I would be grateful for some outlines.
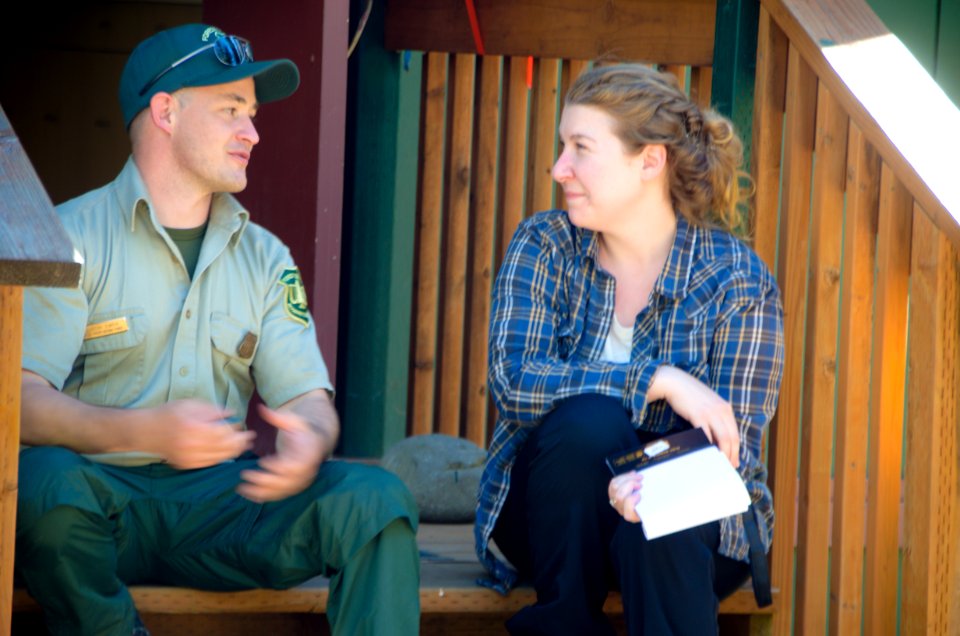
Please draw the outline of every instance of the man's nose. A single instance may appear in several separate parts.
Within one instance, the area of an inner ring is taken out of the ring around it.
[[[260,138],[252,118],[246,116],[244,124],[238,134],[241,139],[248,141],[251,145],[255,145],[259,142]]]

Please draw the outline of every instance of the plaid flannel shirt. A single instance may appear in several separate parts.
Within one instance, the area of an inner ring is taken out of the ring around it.
[[[637,428],[660,433],[689,427],[664,400],[648,403],[645,396],[654,373],[660,365],[670,364],[700,379],[731,404],[740,429],[740,473],[751,495],[764,548],[769,548],[773,521],[772,496],[766,484],[766,470],[761,457],[762,435],[776,408],[783,363],[782,308],[778,288],[768,269],[753,251],[727,232],[691,225],[679,216],[674,244],[645,309],[636,318],[630,363],[620,364],[599,359],[614,315],[615,280],[597,264],[598,234],[572,226],[564,211],[549,211],[527,218],[515,232],[494,286],[489,343],[489,388],[498,410],[498,419],[480,484],[475,531],[477,556],[493,577],[478,582],[505,593],[516,583],[517,573],[491,552],[489,542],[498,515],[507,497],[512,465],[530,430],[562,399],[588,392],[620,398]],[[721,520],[720,554],[747,562],[749,543],[740,515]]]

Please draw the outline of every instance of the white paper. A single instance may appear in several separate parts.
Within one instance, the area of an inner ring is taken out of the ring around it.
[[[640,500],[635,509],[642,522],[645,536],[650,540],[746,511],[751,501],[742,479],[726,457],[713,445],[654,465],[639,471],[643,477]]]

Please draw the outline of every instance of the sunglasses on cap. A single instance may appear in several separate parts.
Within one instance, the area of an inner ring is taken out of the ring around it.
[[[248,40],[232,35],[221,35],[213,42],[195,50],[175,61],[145,84],[138,94],[142,96],[165,75],[172,70],[203,52],[212,49],[218,61],[224,65],[233,67],[253,61],[252,48]]]

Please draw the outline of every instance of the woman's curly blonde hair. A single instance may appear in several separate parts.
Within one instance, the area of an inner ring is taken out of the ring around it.
[[[701,110],[679,87],[674,76],[640,64],[618,64],[595,67],[585,72],[574,81],[565,98],[565,105],[583,105],[597,107],[612,117],[616,123],[615,132],[628,152],[639,152],[648,144],[662,144],[666,147],[670,197],[675,211],[696,225],[719,226],[733,233],[742,227],[741,210],[752,188],[750,176],[742,170],[743,146],[730,121],[713,110]]]

